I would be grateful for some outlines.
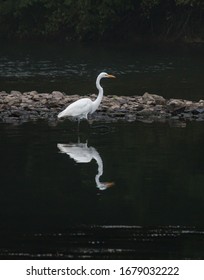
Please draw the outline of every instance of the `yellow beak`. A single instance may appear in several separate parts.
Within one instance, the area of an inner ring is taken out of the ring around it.
[[[109,75],[108,73],[107,78],[117,78],[113,75]]]
[[[116,184],[113,182],[103,182],[106,187],[108,188],[114,186]]]

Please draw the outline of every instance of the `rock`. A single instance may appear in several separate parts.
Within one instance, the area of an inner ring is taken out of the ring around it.
[[[146,108],[142,110],[138,112],[137,111],[137,115],[144,116],[149,116],[153,114],[154,110],[151,108]]]
[[[167,106],[170,106],[174,108],[182,107],[186,106],[185,102],[183,101],[185,100],[177,99],[171,99],[167,102]]]
[[[164,105],[166,102],[165,98],[161,96],[154,94],[150,94],[146,92],[142,97],[143,103],[145,103],[149,105],[154,105],[156,104],[160,105]]]
[[[12,96],[20,96],[21,94],[21,92],[13,90],[10,92],[11,97]]]
[[[163,110],[164,107],[162,107],[164,106],[159,104],[155,106],[155,111],[159,112],[159,111]]]
[[[137,108],[136,106],[136,111],[138,112],[144,109],[146,107],[142,104],[138,104]]]
[[[185,104],[188,108],[190,106],[194,103],[191,101],[186,101]]]
[[[150,94],[146,92],[146,93],[143,94],[142,99],[142,103],[148,103],[149,105],[154,104],[155,104],[155,100],[153,96]]]
[[[123,104],[121,107],[124,111],[124,109],[128,109],[129,107],[127,103]]]
[[[4,97],[2,96],[7,96],[9,94],[5,91],[1,91],[0,94],[0,96]]]
[[[46,98],[42,98],[41,103],[41,104],[45,105],[47,103],[47,99]]]
[[[124,97],[118,97],[117,100],[119,104],[125,106],[123,105],[127,105],[127,99]]]
[[[24,109],[28,108],[28,104],[24,102],[22,102],[21,104],[20,102],[20,107]]]
[[[32,100],[37,101],[39,101],[41,97],[39,95],[37,92],[32,92],[31,97],[32,95]]]
[[[180,113],[184,111],[186,107],[186,105],[184,101],[180,99],[170,99],[167,103],[166,105],[168,110],[171,112]]]
[[[40,98],[45,99],[52,99],[53,97],[51,94],[47,93],[42,93],[38,96],[40,96]]]
[[[195,115],[202,114],[204,113],[204,108],[195,108],[190,112]]]
[[[116,103],[113,103],[112,105],[111,103],[110,110],[116,110],[120,108],[120,105]]]
[[[34,90],[34,91],[29,92],[30,95],[33,96],[37,95],[38,93],[38,92]]]
[[[26,103],[30,103],[28,104],[32,103],[32,99],[27,96],[23,96],[21,99],[21,102]]]
[[[63,98],[64,98],[64,94],[58,91],[53,91],[52,93],[52,97],[57,100],[59,101],[60,100]]]
[[[20,96],[17,94],[16,96],[12,94],[13,95],[9,95],[5,96],[4,101],[4,103],[6,103],[10,106],[16,105],[20,104],[21,100],[21,96]]]
[[[162,96],[158,96],[160,95],[153,94],[152,96],[154,99],[156,104],[159,105],[165,105],[166,103],[166,99]]]
[[[11,110],[11,116],[14,117],[19,117],[25,114],[24,110],[14,109],[16,110]]]
[[[185,112],[186,107],[185,106],[183,107],[176,108],[172,111],[172,115],[174,115],[172,116],[179,115],[184,112]]]

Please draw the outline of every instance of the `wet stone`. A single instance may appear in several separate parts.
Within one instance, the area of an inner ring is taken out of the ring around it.
[[[174,111],[179,109],[182,108],[186,107],[186,104],[184,100],[176,99],[169,99],[171,100],[167,101],[167,105],[166,103],[168,109],[171,111]]]
[[[25,114],[26,113],[22,110],[11,110],[10,115],[13,117],[19,117]]]
[[[52,97],[57,100],[59,101],[60,100],[64,97],[63,93],[62,93],[58,91],[53,91],[52,93]]]
[[[155,102],[155,100],[152,95],[146,92],[146,94],[145,92],[143,96],[142,97],[143,103],[151,102]]]
[[[151,108],[144,108],[144,109],[138,112],[137,114],[143,116],[148,116],[152,115],[154,110]]]

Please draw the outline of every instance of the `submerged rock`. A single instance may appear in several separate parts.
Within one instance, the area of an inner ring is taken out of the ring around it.
[[[146,92],[141,96],[116,96],[114,95],[104,96],[98,110],[92,115],[90,115],[90,119],[98,121],[101,120],[110,122],[119,120],[128,121],[132,121],[139,120],[145,122],[157,121],[162,122],[169,120],[185,123],[188,120],[193,120],[204,121],[204,100],[196,102],[180,99],[165,99],[164,97],[154,94],[150,94]],[[8,94],[3,90],[0,94],[0,121],[11,123],[16,121],[21,122],[40,119],[57,120],[57,114],[71,103],[82,97],[77,95],[66,95],[59,91],[54,91],[51,93],[39,93],[36,91],[21,93],[18,91],[12,91]],[[90,97],[93,101],[97,95],[93,94],[85,97]]]

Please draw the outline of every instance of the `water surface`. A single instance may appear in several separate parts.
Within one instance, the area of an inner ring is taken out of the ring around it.
[[[101,44],[95,45],[68,44],[58,43],[54,44],[44,43],[30,43],[23,44],[15,43],[15,49],[12,43],[1,43],[0,62],[0,90],[5,90],[9,92],[12,90],[27,91],[36,90],[40,92],[51,92],[54,90],[59,90],[69,94],[82,94],[96,93],[95,84],[96,77],[102,70],[117,75],[117,82],[105,81],[104,84],[106,94],[126,95],[141,95],[145,92],[161,94],[166,98],[182,98],[196,100],[203,99],[203,76],[204,54],[202,49],[181,48],[181,46],[164,48],[160,47],[131,45],[130,46],[118,45],[105,45]]]
[[[0,199],[1,231],[0,252],[3,257],[17,258],[24,256],[37,258],[55,256],[69,258],[87,257],[114,258],[203,258],[204,212],[204,179],[203,122],[188,123],[186,128],[174,127],[167,123],[144,124],[139,122],[110,124],[104,123],[93,123],[90,128],[86,122],[81,123],[81,133],[77,135],[75,125],[68,121],[56,124],[44,122],[26,123],[19,126],[0,124],[0,148],[2,157]]]

